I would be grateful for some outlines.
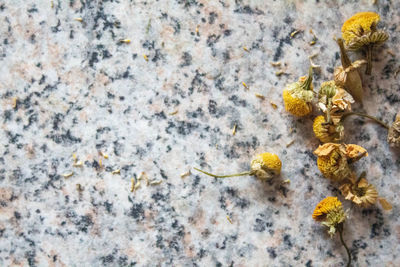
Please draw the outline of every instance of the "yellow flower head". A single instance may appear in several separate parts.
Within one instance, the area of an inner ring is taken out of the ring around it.
[[[347,215],[346,214],[342,207],[342,203],[335,197],[327,197],[320,202],[316,207],[312,215],[312,218],[317,221],[322,221],[322,224],[330,228],[329,229],[328,233],[332,236],[336,231],[339,225],[345,221]]]
[[[396,117],[395,121],[394,122],[389,129],[388,136],[388,138],[387,139],[389,144],[394,147],[400,147],[400,112],[399,112]]]
[[[287,111],[293,115],[300,117],[303,116],[310,114],[312,110],[312,108],[311,104],[299,98],[293,97],[289,91],[284,89],[283,93],[283,97],[286,111]]]
[[[313,90],[312,79],[312,68],[310,68],[308,76],[303,76],[296,82],[287,85],[283,93],[283,98],[286,110],[293,115],[301,117],[307,115],[312,111],[312,107],[311,102],[314,96]]]
[[[317,221],[321,221],[325,219],[327,214],[337,209],[342,207],[342,203],[336,198],[338,197],[326,197],[326,198],[319,202],[315,209],[313,213],[312,218]]]
[[[340,125],[335,126],[335,125],[327,123],[324,116],[320,116],[316,117],[313,124],[313,130],[316,137],[323,143],[336,142],[341,140],[343,136],[344,132],[343,130],[344,128]]]
[[[282,164],[279,158],[276,154],[268,153],[262,153],[260,154],[259,154],[252,160],[251,165],[251,172],[258,178],[264,180],[269,179],[280,174]]]
[[[341,144],[327,143],[320,146],[313,152],[318,156],[317,161],[318,168],[325,177],[334,181],[340,182],[351,175],[351,172],[349,164],[358,160],[363,157],[368,155],[367,151],[363,148],[359,146],[350,144],[351,145]]]
[[[380,15],[374,12],[359,12],[354,15],[343,24],[342,29],[342,36],[346,43],[348,44],[361,34],[365,34],[369,33],[374,30],[376,25],[380,20]]]

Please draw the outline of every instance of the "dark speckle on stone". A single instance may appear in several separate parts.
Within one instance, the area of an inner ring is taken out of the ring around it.
[[[182,67],[189,66],[192,64],[192,57],[190,53],[188,52],[184,52],[182,56],[182,62],[180,66]]]

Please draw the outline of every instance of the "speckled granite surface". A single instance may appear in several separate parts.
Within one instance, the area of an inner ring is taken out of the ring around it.
[[[309,55],[319,52],[314,62],[323,66],[315,76],[315,88],[332,77],[333,67],[339,64],[339,54],[332,35],[340,36],[341,23],[355,12],[369,10],[379,12],[392,38],[376,53],[373,77],[365,77],[365,105],[354,109],[367,111],[390,123],[400,106],[399,80],[394,74],[399,66],[399,1],[379,1],[375,6],[369,1],[300,1],[76,1],[42,1],[2,0],[0,4],[0,257],[0,266],[339,266],[343,266],[347,257],[336,236],[332,241],[324,229],[310,218],[314,207],[325,195],[339,196],[339,191],[319,174],[312,151],[319,145],[311,132],[312,118],[296,119],[284,112],[281,94],[284,85],[307,72]],[[369,179],[393,205],[393,212],[385,212],[379,207],[360,209],[345,201],[352,217],[346,224],[346,238],[357,266],[400,266],[399,169],[400,155],[386,145],[386,129],[359,119],[353,119],[347,125],[347,142],[363,145],[371,155],[355,165],[358,171],[367,170]],[[251,177],[218,180],[196,173],[181,179],[180,175],[194,165],[216,173],[228,173],[246,170],[253,155],[265,151],[277,153],[283,161],[282,175],[272,183],[263,183]],[[134,193],[130,192],[131,178],[145,172],[150,179],[162,179],[158,186],[143,186]],[[286,74],[277,77],[270,61],[282,61]],[[318,39],[314,47],[308,44],[313,38],[309,31],[312,27]],[[73,152],[84,167],[73,167]],[[304,30],[292,39],[289,34],[296,29]],[[132,39],[130,44],[119,43],[124,38]],[[255,93],[264,94],[265,101],[255,97]],[[236,135],[232,135],[233,124],[238,124]],[[270,104],[270,100],[279,106],[275,111]],[[72,171],[74,176],[67,178],[62,175]],[[84,189],[80,192],[75,188],[78,182]],[[289,178],[291,184],[279,184]],[[109,154],[107,160],[98,152]],[[111,173],[120,168],[120,175]]]

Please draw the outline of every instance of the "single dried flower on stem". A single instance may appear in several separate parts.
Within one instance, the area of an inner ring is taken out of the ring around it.
[[[218,175],[212,174],[194,167],[194,169],[207,175],[217,178],[225,178],[238,176],[255,175],[258,179],[263,180],[267,180],[279,175],[281,171],[282,164],[279,158],[276,154],[268,153],[261,153],[254,158],[251,163],[251,167],[250,171],[240,173],[225,175]]]
[[[336,40],[339,46],[340,50],[341,60],[342,66],[336,68],[334,72],[334,80],[337,85],[346,89],[353,97],[357,102],[362,102],[363,94],[362,81],[358,69],[367,62],[364,60],[358,60],[352,63],[349,58],[344,47],[343,39],[340,38]]]
[[[354,15],[343,24],[342,29],[342,36],[345,41],[347,49],[352,50],[358,50],[362,49],[366,52],[367,62],[366,74],[371,74],[372,66],[372,53],[373,47],[384,43],[389,37],[388,33],[383,30],[378,30],[376,26],[380,19],[379,13],[371,12],[359,12]]]
[[[347,212],[343,211],[342,203],[335,197],[327,197],[319,202],[313,212],[312,217],[315,221],[321,222],[321,224],[329,228],[328,232],[332,238],[336,232],[339,232],[340,240],[342,244],[345,248],[348,256],[348,261],[347,266],[350,266],[351,262],[351,255],[349,250],[343,239],[343,225],[347,217]]]

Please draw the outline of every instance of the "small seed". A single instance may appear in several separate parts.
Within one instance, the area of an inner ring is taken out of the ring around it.
[[[291,38],[295,38],[293,37],[300,32],[300,30],[296,30],[294,31],[290,34]]]
[[[256,97],[261,99],[264,100],[265,98],[265,96],[261,94],[256,93],[255,95]]]
[[[236,133],[237,128],[237,124],[234,124],[233,130],[232,131],[232,135],[235,135]]]
[[[120,174],[120,169],[118,169],[113,171],[112,170],[112,174]]]
[[[190,170],[186,172],[181,174],[180,176],[181,178],[185,178],[187,176],[191,174]]]
[[[68,178],[74,175],[74,173],[72,172],[68,173],[63,174],[64,178]]]

